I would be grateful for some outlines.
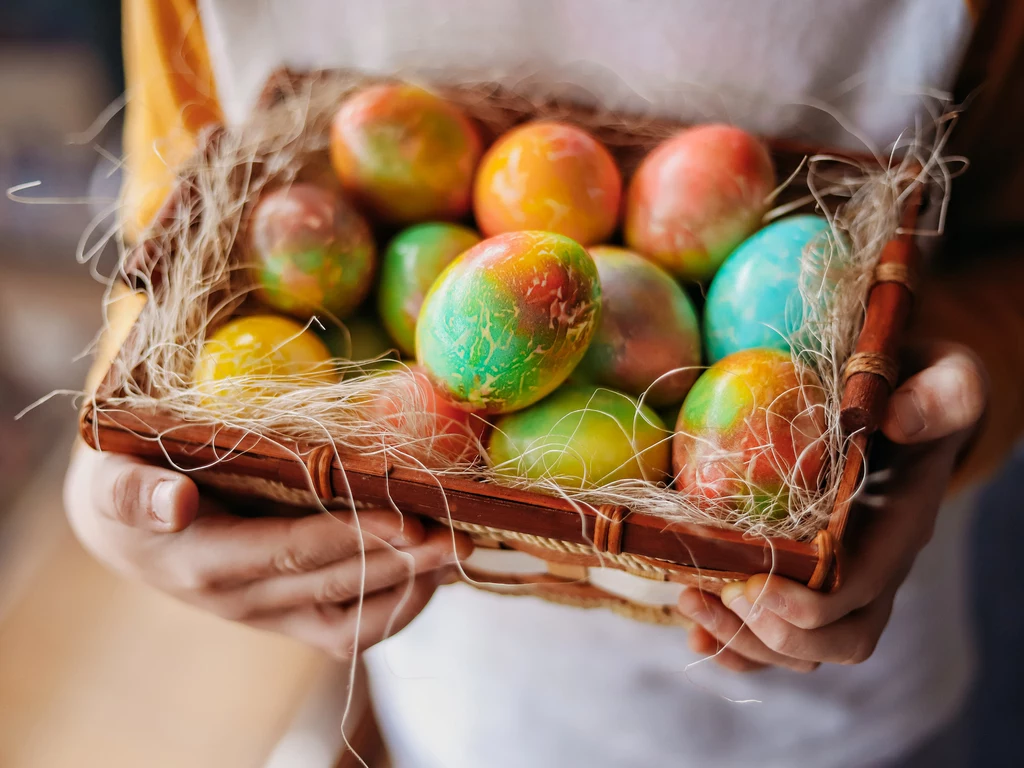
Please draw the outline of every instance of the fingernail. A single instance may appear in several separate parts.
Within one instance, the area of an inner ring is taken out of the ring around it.
[[[745,583],[741,582],[733,582],[724,586],[720,597],[725,606],[741,618],[747,618],[751,609],[751,605],[745,596]]]
[[[906,437],[912,437],[923,431],[926,425],[923,410],[916,394],[912,391],[896,392],[892,398],[892,408],[899,427]]]
[[[175,521],[175,499],[177,482],[173,480],[162,480],[156,485],[151,498],[151,507],[154,517],[166,525],[173,525]]]

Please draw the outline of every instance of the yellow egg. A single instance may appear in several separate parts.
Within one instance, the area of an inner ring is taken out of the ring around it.
[[[313,333],[300,324],[286,318],[270,315],[258,315],[237,318],[228,322],[208,338],[199,354],[193,374],[193,384],[206,396],[202,398],[204,405],[210,405],[217,400],[230,399],[250,401],[272,395],[274,387],[284,383],[313,384],[334,383],[338,378],[329,363],[331,356],[325,344]],[[223,381],[239,377],[245,378],[231,383]]]

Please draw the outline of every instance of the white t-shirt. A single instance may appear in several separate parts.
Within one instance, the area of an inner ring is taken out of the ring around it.
[[[454,768],[674,766],[870,766],[901,756],[955,713],[970,683],[972,657],[964,599],[964,535],[969,497],[944,509],[935,536],[899,593],[890,624],[873,658],[857,667],[829,666],[805,677],[779,669],[741,677],[695,661],[680,630],[642,625],[605,613],[553,606],[532,598],[499,597],[458,586],[443,589],[407,630],[366,654],[379,713],[397,765]],[[409,76],[569,82],[606,106],[690,120],[729,120],[756,132],[829,144],[884,148],[913,123],[923,94],[949,86],[971,26],[962,0],[550,0],[199,0],[222,104],[230,121],[243,118],[269,73],[283,64],[299,67],[345,66]]]

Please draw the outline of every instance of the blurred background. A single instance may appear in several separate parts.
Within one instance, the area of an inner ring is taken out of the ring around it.
[[[81,201],[27,204],[0,197],[0,767],[9,768],[206,766],[321,765],[338,746],[311,738],[338,707],[342,672],[305,648],[201,615],[143,587],[121,581],[94,563],[75,541],[65,523],[61,503],[61,481],[76,429],[73,397],[51,399],[16,421],[14,415],[51,390],[79,389],[89,362],[79,357],[99,328],[103,285],[74,256],[90,223],[99,237],[112,222],[101,216],[117,195],[122,82],[118,0],[2,0],[0,14],[0,190],[40,181],[11,195],[21,199]],[[989,489],[973,534],[975,611],[982,653],[980,683],[967,721],[975,747],[973,765],[1011,765],[1020,754],[1017,732],[1024,719],[1024,671],[1018,651],[1024,646],[1024,585],[1014,549],[1022,506],[1013,494],[1024,467],[1021,455]]]

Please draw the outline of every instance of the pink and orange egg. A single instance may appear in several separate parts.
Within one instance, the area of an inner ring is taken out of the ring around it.
[[[652,259],[680,279],[703,281],[709,280],[731,251],[759,226],[775,184],[773,163],[765,145],[754,136],[734,126],[711,124],[686,129],[656,147],[642,162],[632,180],[627,195],[624,228],[625,241],[629,247]]]
[[[399,451],[428,466],[453,462],[471,462],[478,456],[482,439],[489,424],[480,416],[457,406],[443,396],[420,367],[388,364],[385,372],[379,375],[379,385],[364,411],[365,417],[382,425],[384,438],[390,450]]]

